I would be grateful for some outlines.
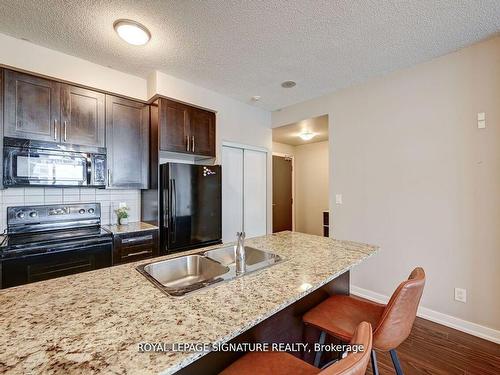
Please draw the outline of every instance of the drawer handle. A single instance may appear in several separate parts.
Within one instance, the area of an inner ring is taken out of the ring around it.
[[[135,237],[131,238],[122,239],[122,244],[125,244],[139,242],[143,241],[152,240],[154,236],[150,235],[146,235],[146,236]]]
[[[136,256],[148,254],[151,254],[151,251],[147,251],[146,249],[146,251],[142,251],[133,253],[130,253],[121,257],[123,259]]]

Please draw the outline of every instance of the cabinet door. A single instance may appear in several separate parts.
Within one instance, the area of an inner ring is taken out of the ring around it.
[[[195,108],[190,109],[189,123],[191,147],[191,152],[198,155],[212,156],[215,157],[215,113],[208,111]]]
[[[267,154],[264,152],[244,149],[244,153],[243,168],[244,172],[243,181],[243,206],[244,213],[243,217],[244,229],[248,238],[252,237],[265,235],[267,231],[267,160]]]
[[[81,145],[101,147],[105,147],[105,95],[101,93],[86,89],[68,85],[63,85],[61,92],[62,103],[61,126],[61,142]]]
[[[45,141],[59,141],[60,99],[60,84],[53,81],[37,77],[8,70],[5,70],[4,83],[4,107],[5,115],[4,134],[5,136]]]
[[[243,231],[243,149],[224,146],[222,148],[222,241],[226,243],[235,241],[237,232]]]
[[[160,129],[160,149],[164,151],[179,152],[190,152],[190,146],[188,129],[189,121],[189,106],[164,99],[160,99],[159,103],[160,119],[159,117]]]
[[[113,258],[113,265],[126,263],[158,256],[158,231],[142,231],[140,232],[135,232],[131,233],[114,235]]]
[[[121,98],[106,95],[106,138],[108,173],[108,186],[118,188],[129,188],[146,189],[148,184],[149,158],[149,105]]]

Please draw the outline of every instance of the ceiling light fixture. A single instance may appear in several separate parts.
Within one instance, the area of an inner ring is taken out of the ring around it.
[[[260,100],[261,98],[261,96],[257,95],[253,96],[252,95],[251,100],[254,102],[256,102]]]
[[[281,83],[281,86],[284,88],[291,88],[295,86],[296,86],[296,82],[289,80],[290,81],[285,81]]]
[[[140,45],[145,45],[151,38],[151,34],[147,28],[141,24],[135,21],[126,19],[120,19],[114,22],[113,26],[118,35],[125,41],[130,44],[139,46]]]
[[[314,133],[307,131],[305,131],[299,134],[299,135],[302,140],[307,141],[312,139],[315,135]]]

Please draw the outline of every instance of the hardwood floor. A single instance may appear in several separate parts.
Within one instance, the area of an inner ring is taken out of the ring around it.
[[[441,374],[482,375],[500,375],[500,345],[473,336],[417,317],[412,332],[408,339],[398,348],[397,352],[405,375]],[[389,353],[377,352],[379,371],[380,375],[396,374]],[[366,374],[372,374],[371,364]]]

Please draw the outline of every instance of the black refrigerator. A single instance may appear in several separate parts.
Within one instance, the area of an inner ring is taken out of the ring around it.
[[[221,187],[222,183],[221,172],[221,165],[210,166],[174,163],[160,164],[160,236],[161,250],[163,254],[206,246],[221,243],[222,233],[222,209],[221,205],[222,195]]]

